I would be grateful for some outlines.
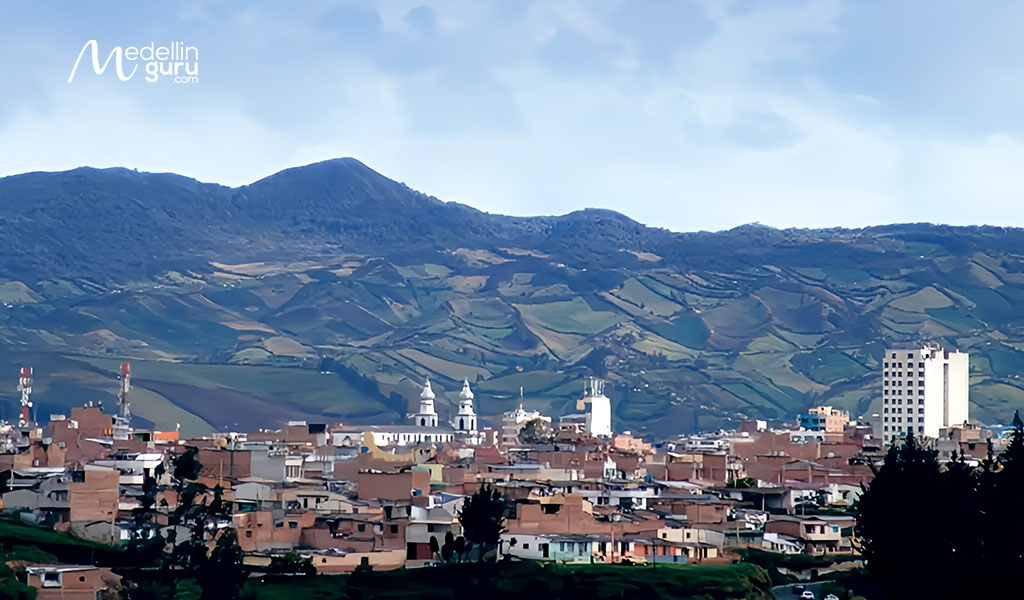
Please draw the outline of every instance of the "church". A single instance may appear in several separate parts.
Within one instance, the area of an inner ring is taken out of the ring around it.
[[[454,418],[449,424],[450,429],[454,432],[454,439],[475,446],[483,440],[478,427],[478,420],[474,405],[474,396],[467,378],[459,395],[459,404],[457,413]],[[414,427],[434,429],[439,429],[439,419],[434,402],[436,397],[428,377],[420,396],[419,411],[411,417]]]

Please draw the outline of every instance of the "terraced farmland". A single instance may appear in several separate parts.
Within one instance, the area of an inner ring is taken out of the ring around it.
[[[0,365],[13,379],[0,396],[3,415],[15,414],[13,375],[18,365],[35,366],[38,412],[63,412],[84,402],[114,402],[116,364],[131,359],[135,375],[135,411],[142,422],[199,433],[221,428],[248,428],[298,419],[385,423],[402,421],[414,409],[424,377],[434,382],[443,418],[453,410],[463,378],[473,381],[485,423],[520,402],[554,414],[572,412],[586,376],[606,377],[618,429],[665,434],[732,425],[745,416],[782,421],[815,404],[831,403],[861,415],[879,408],[878,360],[886,345],[932,341],[971,352],[972,416],[984,422],[1006,422],[1024,403],[1024,231],[1012,229],[902,225],[853,230],[778,230],[750,225],[723,232],[683,234],[648,228],[610,211],[587,210],[558,217],[502,217],[433,199],[380,176],[356,161],[342,160],[291,170],[242,188],[213,186],[170,175],[90,170],[0,178],[0,216],[8,226],[0,246]],[[38,244],[58,230],[69,232],[61,247]],[[123,220],[97,223],[93,217],[118,212]]]

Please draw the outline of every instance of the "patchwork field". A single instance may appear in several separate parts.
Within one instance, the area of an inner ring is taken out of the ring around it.
[[[436,387],[443,419],[451,414],[463,379],[473,381],[484,424],[523,401],[553,415],[572,412],[587,377],[604,377],[615,408],[615,428],[665,435],[734,425],[745,416],[785,422],[812,405],[830,402],[861,415],[878,407],[878,361],[887,345],[933,342],[971,352],[972,416],[989,423],[1007,422],[1024,401],[1024,230],[901,225],[851,230],[778,230],[753,224],[721,232],[676,233],[644,226],[614,212],[589,209],[555,217],[503,217],[423,195],[348,158],[287,171],[240,189],[216,187],[173,175],[90,169],[0,178],[0,217],[7,225],[0,239],[0,364],[0,418],[15,415],[17,368],[34,367],[36,411],[41,418],[90,402],[111,406],[117,389],[116,365],[130,359],[134,373],[134,410],[141,423],[197,434],[227,428],[273,427],[292,419],[387,423],[404,421],[428,376]]]

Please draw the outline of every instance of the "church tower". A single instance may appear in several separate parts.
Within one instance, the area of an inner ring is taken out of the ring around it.
[[[432,390],[430,382],[428,378],[420,395],[420,406],[419,411],[414,417],[414,424],[418,426],[436,428],[438,424],[438,417],[434,405],[435,394]]]
[[[464,382],[463,390],[460,393],[460,404],[457,416],[453,426],[458,432],[465,433],[475,433],[477,430],[477,418],[473,404],[474,396],[467,378]]]

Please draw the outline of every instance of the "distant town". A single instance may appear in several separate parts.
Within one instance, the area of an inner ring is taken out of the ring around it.
[[[478,416],[473,385],[466,379],[450,422],[440,420],[430,380],[423,380],[418,409],[404,425],[355,425],[298,421],[267,425],[266,429],[185,439],[177,432],[133,427],[130,363],[122,363],[115,415],[88,404],[38,423],[32,420],[32,368],[20,369],[20,420],[0,427],[0,488],[6,521],[39,527],[101,545],[125,545],[158,536],[168,546],[191,539],[180,506],[193,483],[189,505],[223,507],[199,538],[212,549],[222,531],[233,530],[246,565],[255,573],[290,555],[318,574],[421,568],[452,560],[453,541],[464,537],[465,504],[483,489],[503,499],[502,524],[494,559],[571,563],[727,565],[750,550],[833,559],[839,564],[860,564],[860,546],[852,510],[891,446],[913,436],[945,462],[957,458],[977,464],[1005,451],[1002,427],[988,428],[969,421],[968,354],[931,345],[886,350],[879,375],[881,411],[855,420],[845,411],[820,405],[793,416],[789,427],[771,427],[763,420],[745,420],[738,429],[654,440],[614,429],[612,404],[600,379],[587,380],[574,414],[554,418],[520,407],[493,419]],[[15,564],[17,577],[45,599],[85,588],[93,596],[121,584],[117,569],[89,564],[22,562]],[[182,456],[192,461],[195,471],[188,474]]]

